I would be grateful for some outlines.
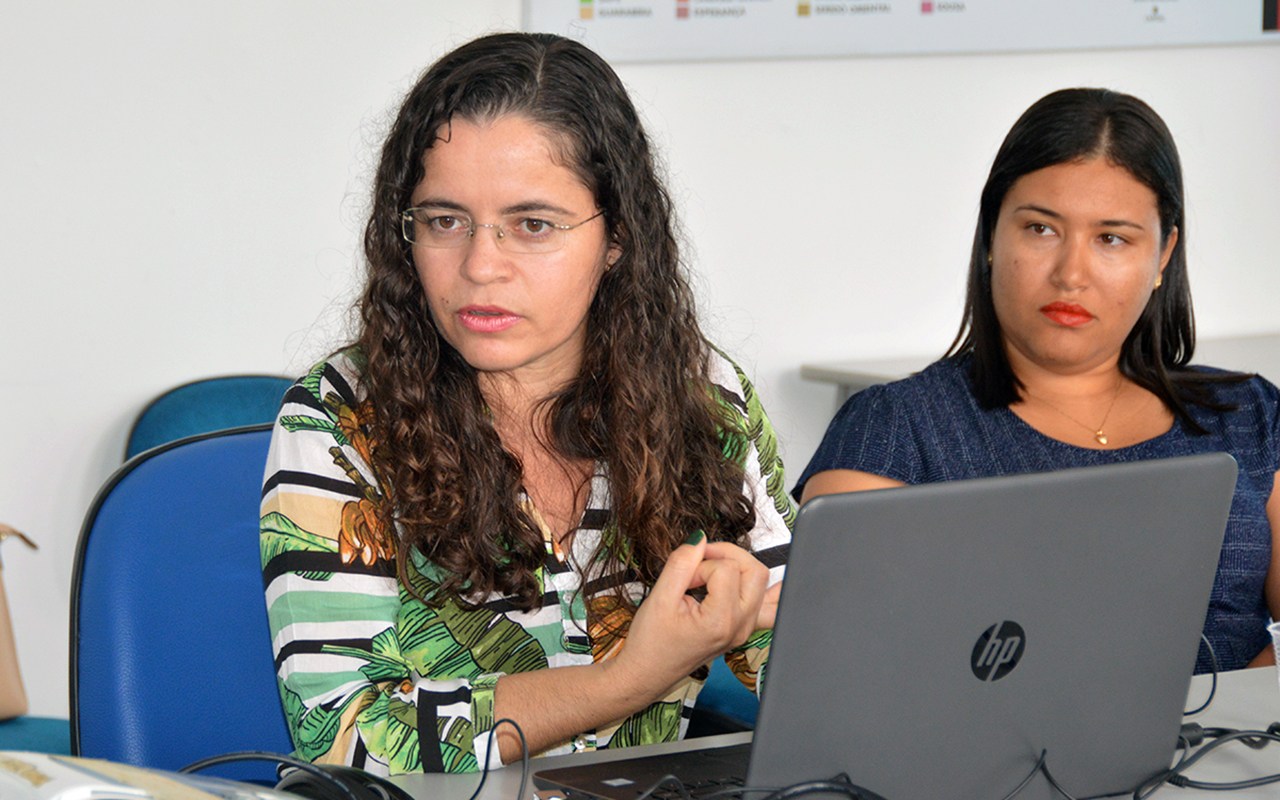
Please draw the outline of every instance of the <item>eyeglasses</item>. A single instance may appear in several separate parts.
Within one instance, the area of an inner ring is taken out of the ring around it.
[[[415,207],[400,213],[402,236],[411,244],[435,248],[460,248],[466,246],[474,237],[477,228],[493,228],[497,245],[504,251],[521,254],[536,254],[553,252],[563,248],[568,232],[602,216],[603,210],[585,220],[572,225],[559,225],[546,220],[530,217],[510,216],[494,224],[476,223],[468,217],[441,208]]]

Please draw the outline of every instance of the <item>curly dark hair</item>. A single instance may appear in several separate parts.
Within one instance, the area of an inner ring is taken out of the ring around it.
[[[993,301],[989,257],[996,224],[1005,196],[1022,176],[1058,164],[1101,158],[1126,170],[1155,194],[1161,226],[1162,248],[1175,228],[1179,233],[1162,278],[1162,287],[1152,294],[1140,318],[1123,343],[1118,366],[1126,377],[1157,395],[1188,430],[1199,435],[1207,432],[1190,414],[1188,404],[1198,404],[1216,411],[1229,411],[1235,407],[1215,401],[1209,387],[1215,383],[1241,381],[1251,376],[1234,373],[1213,373],[1188,368],[1195,346],[1195,326],[1186,260],[1187,235],[1181,165],[1174,139],[1160,116],[1143,101],[1130,95],[1099,88],[1073,88],[1052,92],[1029,107],[1009,131],[996,156],[981,196],[979,216],[971,255],[966,301],[960,330],[945,356],[971,356],[970,375],[976,399],[987,411],[1018,402],[1023,387],[1010,366]]]
[[[362,326],[355,343],[362,381],[372,408],[373,465],[384,490],[382,535],[396,546],[397,569],[405,586],[407,552],[414,547],[448,574],[440,591],[468,604],[500,591],[525,611],[540,606],[542,589],[536,575],[547,553],[540,529],[519,504],[523,465],[502,443],[486,411],[476,370],[438,333],[398,219],[424,175],[424,155],[453,119],[481,122],[515,114],[540,127],[559,147],[565,163],[593,193],[619,256],[602,277],[588,313],[586,340],[579,375],[544,404],[548,420],[547,445],[559,456],[605,463],[615,515],[597,556],[651,585],[671,552],[697,529],[712,539],[743,544],[755,520],[753,504],[744,494],[743,466],[726,457],[726,438],[739,436],[738,417],[712,389],[708,376],[709,345],[698,326],[692,293],[682,273],[669,195],[658,178],[649,143],[620,79],[599,56],[575,41],[548,34],[502,33],[476,39],[447,54],[428,69],[406,96],[383,146],[364,243],[369,275],[359,306]]]

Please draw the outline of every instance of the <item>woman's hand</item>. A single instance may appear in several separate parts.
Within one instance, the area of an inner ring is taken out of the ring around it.
[[[531,752],[538,752],[574,734],[635,713],[665,696],[673,685],[730,648],[742,644],[756,629],[772,627],[780,583],[766,590],[770,571],[752,555],[739,547],[724,543],[707,544],[703,537],[694,543],[680,546],[672,553],[660,576],[633,618],[623,647],[614,658],[588,665],[538,670],[504,676],[498,680],[494,700],[494,718],[516,718],[526,735]],[[505,764],[520,756],[520,742],[512,730],[503,726],[494,733]],[[701,601],[687,592],[700,587],[706,591]]]
[[[776,613],[781,583],[768,587],[769,570],[753,554],[733,544],[719,542],[707,544],[699,572],[695,576],[695,580],[702,578],[705,586],[705,575],[718,569],[732,569],[735,564],[742,581],[754,588],[758,584],[763,590],[755,620],[746,628],[744,636],[730,647],[738,646],[757,630],[772,629]]]
[[[612,661],[619,678],[654,700],[662,697],[671,686],[723,652],[741,644],[759,627],[771,627],[777,600],[777,587],[767,591],[768,569],[744,549],[728,543],[711,543],[700,538],[696,543],[679,546],[671,555],[659,578],[633,618],[624,647]],[[706,592],[700,600],[689,594],[689,590],[702,587]]]

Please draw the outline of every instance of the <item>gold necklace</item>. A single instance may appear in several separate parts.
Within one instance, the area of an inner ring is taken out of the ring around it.
[[[1104,445],[1108,444],[1108,439],[1104,432],[1105,425],[1122,389],[1122,377],[1117,383],[1115,394],[1097,430],[1070,415],[1049,401],[1027,390],[1028,395],[1040,401],[1069,420],[1091,432],[1097,442]]]

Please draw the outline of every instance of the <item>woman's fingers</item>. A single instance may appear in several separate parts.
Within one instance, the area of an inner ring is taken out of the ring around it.
[[[745,642],[764,620],[772,625],[773,609],[768,607],[769,597],[776,608],[776,592],[767,591],[768,569],[744,549],[727,543],[708,543],[701,537],[675,549],[632,621],[624,648],[618,655],[616,667],[627,670],[636,686],[660,693],[676,681],[722,653]],[[688,590],[701,587],[698,600]]]
[[[742,576],[741,591],[744,599],[753,606],[761,600],[768,586],[769,570],[753,554],[733,544],[719,542],[708,544],[704,556],[704,563],[714,559],[735,565]]]
[[[727,626],[732,632],[728,646],[736,646],[745,641],[758,627],[767,593],[768,569],[749,553],[736,546],[718,543],[709,546],[695,578],[705,583],[706,595],[702,602],[702,609],[717,626]],[[771,621],[774,611],[767,611],[764,617]]]
[[[682,597],[691,588],[702,585],[702,580],[698,575],[700,567],[704,559],[704,553],[708,545],[704,537],[700,534],[697,540],[678,547],[672,552],[649,594],[649,600],[657,596],[661,603],[669,603]]]
[[[755,627],[756,630],[772,630],[775,623],[782,583],[780,582],[766,589],[759,610]]]

